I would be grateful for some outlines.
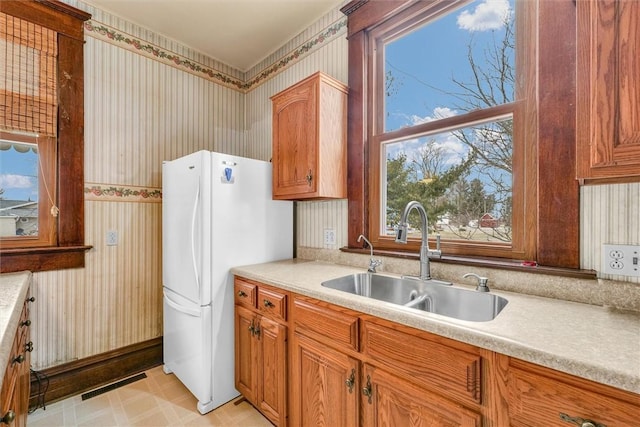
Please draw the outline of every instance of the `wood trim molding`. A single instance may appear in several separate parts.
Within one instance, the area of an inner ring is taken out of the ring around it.
[[[47,404],[64,399],[119,380],[162,364],[163,353],[162,349],[163,337],[159,337],[138,343],[86,358],[42,370],[49,380],[49,387],[45,395]],[[30,407],[34,407],[38,401],[38,382],[32,376],[31,381]]]

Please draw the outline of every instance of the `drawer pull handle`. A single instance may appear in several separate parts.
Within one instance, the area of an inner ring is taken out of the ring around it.
[[[19,355],[13,359],[13,362],[16,363],[23,363],[25,360],[25,356],[22,354]]]
[[[578,426],[583,427],[606,427],[606,425],[598,423],[594,421],[588,419],[584,419],[579,417],[572,417],[564,413],[560,413],[560,419],[567,422],[572,423]]]
[[[34,342],[30,341],[29,342],[25,344],[25,351],[28,352],[32,352],[33,350],[33,343]]]
[[[274,307],[274,304],[270,301],[266,299],[264,299],[264,306],[267,307]]]
[[[238,296],[239,297],[243,297],[241,298],[247,297],[247,295],[244,291],[240,290],[240,292],[239,290],[237,294]]]
[[[8,425],[10,425],[15,419],[15,412],[11,410],[10,410],[0,419],[0,423],[4,423]]]
[[[370,377],[371,376],[367,375],[367,382],[365,387],[363,387],[362,392],[365,397],[366,395],[368,399],[368,403],[371,404],[372,402],[372,386],[370,381]]]
[[[353,388],[355,383],[355,369],[352,369],[350,377],[345,381],[345,383],[348,388],[348,390],[350,394],[353,392]]]
[[[29,327],[31,325],[31,321],[32,320],[28,319],[24,321],[20,324],[20,325],[24,327],[24,326]]]

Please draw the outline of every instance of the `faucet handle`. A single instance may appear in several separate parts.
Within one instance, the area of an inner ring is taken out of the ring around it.
[[[376,268],[381,265],[382,265],[382,260],[371,258],[370,259],[368,269],[367,271],[371,273],[376,273]]]
[[[440,242],[441,238],[440,234],[436,234],[436,249],[434,250],[429,249],[428,246],[428,241],[427,243],[427,247],[428,249],[427,254],[430,257],[437,258],[441,258],[442,254],[442,253],[440,249]]]
[[[490,290],[488,286],[488,280],[490,280],[486,277],[480,276],[478,274],[474,273],[467,273],[463,275],[463,278],[471,277],[475,277],[477,279],[478,283],[476,289],[476,291],[483,292],[489,292]]]

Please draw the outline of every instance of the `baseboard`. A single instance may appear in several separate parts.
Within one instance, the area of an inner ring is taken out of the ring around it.
[[[162,364],[162,337],[152,339],[93,356],[42,370],[41,372],[47,376],[49,381],[49,386],[45,396],[45,403],[47,404],[67,398],[122,379]],[[32,376],[30,399],[30,407],[34,407],[38,400],[38,382]]]

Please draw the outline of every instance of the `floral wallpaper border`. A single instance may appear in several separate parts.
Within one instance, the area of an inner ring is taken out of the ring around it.
[[[135,186],[126,186],[106,184],[90,183],[85,183],[84,188],[84,193],[85,201],[114,201],[137,202],[141,202],[162,203],[162,194],[161,189],[155,188],[147,188]]]
[[[346,32],[347,19],[346,17],[333,23],[304,43],[246,82],[172,52],[163,49],[150,43],[145,42],[114,28],[93,20],[86,21],[84,25],[85,34],[93,37],[124,48],[155,60],[217,83],[226,87],[246,93],[298,61],[327,42]]]

